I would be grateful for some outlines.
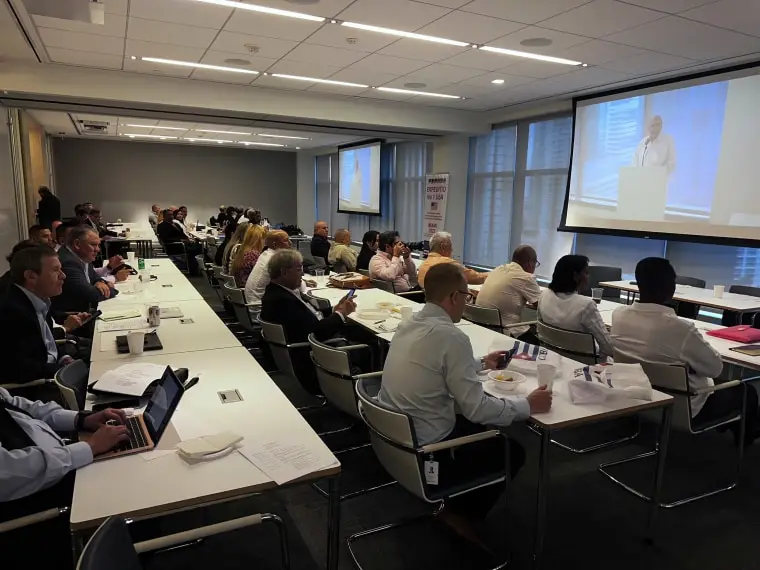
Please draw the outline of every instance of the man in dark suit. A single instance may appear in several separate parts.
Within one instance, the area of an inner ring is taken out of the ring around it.
[[[311,243],[311,253],[313,257],[323,259],[326,265],[328,262],[330,244],[328,240],[329,231],[328,224],[323,221],[318,221],[314,227],[314,234]]]
[[[175,223],[175,210],[168,209],[163,212],[163,220],[158,226],[156,232],[160,241],[165,247],[169,244],[183,242],[189,266],[188,269],[191,274],[196,275],[199,269],[195,256],[202,252],[202,246],[194,240],[189,238],[181,228],[181,220],[178,220],[179,224]],[[166,253],[170,255],[178,255],[182,253],[177,246],[168,245]]]
[[[118,294],[118,290],[112,288],[108,281],[97,274],[93,266],[100,248],[100,238],[93,228],[86,226],[78,226],[71,229],[68,234],[67,245],[58,251],[63,270],[66,275],[62,293],[53,299],[53,307],[60,311],[73,312],[86,312],[95,307],[100,302],[113,297]]]
[[[24,383],[43,378],[52,378],[61,367],[73,362],[73,357],[66,351],[66,345],[55,342],[68,339],[66,327],[77,327],[86,314],[71,315],[55,314],[59,321],[65,323],[63,328],[54,325],[54,313],[51,309],[51,299],[61,294],[65,277],[58,256],[50,247],[38,246],[19,251],[13,256],[10,272],[13,283],[0,304],[0,356],[4,363],[0,376],[3,383]],[[83,402],[86,386],[75,387]]]
[[[334,308],[332,314],[325,314],[304,295],[299,290],[303,276],[303,259],[300,253],[291,249],[280,249],[269,260],[268,269],[270,281],[262,298],[261,318],[265,321],[282,325],[289,343],[306,342],[312,332],[318,340],[324,341],[338,334],[344,327],[347,315],[355,311],[356,305],[350,298],[343,298]],[[308,358],[297,358],[293,363],[296,374],[305,389],[314,394],[320,393],[313,365]]]
[[[97,231],[100,238],[109,237],[117,237],[118,233],[107,229],[106,225],[102,222],[102,216],[100,210],[94,209],[90,209],[88,216],[88,224]]]
[[[60,200],[45,186],[41,186],[38,191],[40,198],[37,212],[39,224],[44,227],[50,229],[52,222],[61,219],[61,209]]]

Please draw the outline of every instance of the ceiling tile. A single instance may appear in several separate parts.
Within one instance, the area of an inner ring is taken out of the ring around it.
[[[282,90],[299,91],[303,91],[315,83],[304,82],[300,81],[286,80],[269,76],[265,76],[261,75],[256,78],[252,84],[253,87],[258,87]]]
[[[592,65],[600,65],[618,59],[634,56],[646,52],[646,50],[621,44],[599,40],[592,40],[585,43],[570,47],[564,50],[562,57],[583,62]]]
[[[327,62],[334,67],[341,68],[353,64],[367,55],[363,52],[359,52],[325,46],[308,44],[302,44],[291,51],[285,56],[285,60],[306,63],[318,63]]]
[[[407,101],[415,97],[415,96],[407,94],[379,91],[375,89],[369,89],[365,91],[356,95],[356,96],[364,98],[381,99],[391,101]]]
[[[247,56],[243,57],[239,54],[224,52],[213,51],[209,50],[203,56],[200,62],[205,64],[223,66],[245,69],[262,72],[268,71],[266,70],[279,60],[278,59],[255,56]],[[242,59],[250,61],[250,65],[244,65],[236,64],[224,61],[228,59]],[[235,75],[242,75],[240,74],[232,74]]]
[[[575,70],[577,66],[572,66],[506,56],[502,56],[504,59],[505,66],[500,69],[504,72],[513,75],[542,79],[552,77],[569,73]]]
[[[128,39],[170,44],[174,45],[207,49],[214,39],[217,33],[215,29],[188,26],[138,18],[130,17],[128,25],[127,35]]]
[[[327,78],[334,74],[341,69],[340,67],[328,65],[316,62],[309,63],[280,60],[270,68],[269,72],[291,75],[320,78]],[[290,83],[295,81],[290,80],[278,79],[279,82],[285,82]],[[297,83],[304,83],[307,87],[309,82],[299,82]]]
[[[193,70],[192,68],[163,65],[138,60],[124,59],[124,70],[133,72],[140,73],[173,77],[189,77]],[[192,48],[181,48],[188,50]]]
[[[455,11],[418,30],[419,33],[479,44],[483,44],[523,28],[525,24],[480,15],[467,12]]]
[[[329,18],[337,16],[342,11],[354,1],[352,0],[319,0],[315,1],[285,0],[260,0],[250,1],[249,3],[303,13]]]
[[[722,29],[674,16],[670,16],[632,29],[608,36],[604,39],[625,44],[688,58],[702,60],[709,60],[738,55],[744,55],[760,51],[760,39]]]
[[[635,75],[643,75],[679,69],[695,65],[695,61],[675,56],[653,52],[647,52],[631,57],[618,59],[606,63],[600,67]]]
[[[443,79],[432,79],[411,74],[403,77],[398,78],[381,86],[403,89],[448,93],[446,87],[450,86],[451,82]],[[426,86],[417,88],[405,86],[408,83],[421,83]]]
[[[445,15],[449,10],[441,7],[405,0],[357,0],[339,16],[343,20],[408,31],[414,31]]]
[[[309,92],[331,94],[337,96],[350,97],[354,97],[364,89],[360,88],[354,88],[350,87],[316,83],[311,86],[306,90]],[[290,145],[295,145],[297,141],[290,141],[286,139],[280,140],[276,139],[268,141],[265,139],[261,142],[277,142]]]
[[[475,0],[461,9],[465,11],[528,24],[533,24],[585,4],[588,0]]]
[[[216,51],[232,53],[248,56],[244,59],[249,59],[257,57],[274,58],[280,58],[296,47],[298,42],[290,40],[278,39],[260,36],[251,36],[243,34],[221,31],[217,37],[211,45],[209,49]],[[245,45],[258,46],[258,50],[254,55]]]
[[[453,57],[443,61],[443,63],[485,71],[492,71],[500,69],[505,66],[505,56],[488,52],[471,49]]]
[[[127,15],[128,4],[128,0],[108,0],[104,3],[105,5],[105,10],[106,14],[117,14],[125,16]]]
[[[31,16],[34,23],[37,28],[47,28],[72,31],[72,32],[85,33],[97,35],[114,36],[123,38],[126,30],[126,17],[118,14],[105,14],[105,24],[101,25],[64,19],[33,15]]]
[[[633,79],[631,75],[615,71],[612,71],[600,68],[587,68],[574,71],[570,73],[546,80],[537,84],[544,88],[552,90],[562,93],[568,93],[579,90],[611,85],[620,82]],[[529,84],[524,87],[528,88],[534,84]]]
[[[455,9],[460,8],[469,3],[472,0],[413,0],[417,2],[434,5],[442,7]]]
[[[114,55],[83,51],[76,51],[58,48],[47,48],[47,52],[52,62],[59,63],[91,67],[113,69],[121,69],[123,62],[123,57]]]
[[[398,40],[395,36],[370,32],[346,27],[338,25],[325,25],[307,39],[308,43],[371,53],[381,49],[386,46]],[[354,45],[347,43],[349,38],[355,40]]]
[[[680,16],[687,18],[756,36],[760,36],[760,3],[755,0],[723,0],[684,12]]]
[[[628,3],[665,12],[674,14],[699,6],[713,2],[716,0],[626,0]]]
[[[372,54],[353,66],[365,69],[370,69],[377,72],[400,75],[406,75],[428,65],[429,63],[422,61],[395,57],[377,54]]]
[[[484,71],[480,70],[443,64],[434,64],[416,71],[414,75],[419,77],[444,81],[447,83],[455,83],[481,75]]]
[[[664,17],[664,13],[611,0],[596,0],[539,23],[541,27],[597,38],[637,26]]]
[[[179,46],[134,40],[127,40],[126,45],[127,62],[130,56],[145,57],[153,57],[185,61],[198,62],[203,55],[205,50],[198,48]],[[156,66],[160,64],[149,63],[150,66]]]
[[[96,35],[44,28],[39,28],[38,31],[41,39],[46,47],[54,47],[78,51],[93,51],[104,54],[122,56],[123,52],[124,42],[123,38]]]
[[[424,60],[428,62],[437,62],[451,57],[467,50],[468,48],[446,45],[416,40],[410,39],[401,39],[377,52],[384,55],[402,57],[412,59]]]
[[[391,81],[395,80],[400,75],[396,74],[380,73],[371,68],[351,67],[339,71],[330,77],[330,79],[376,86],[382,86]]]
[[[130,0],[130,16],[146,19],[207,28],[220,29],[231,15],[233,9],[215,5],[211,5],[198,2],[189,2],[185,0]]]
[[[463,85],[484,88],[491,90],[498,89],[507,89],[519,85],[529,83],[536,80],[534,78],[519,76],[501,72],[490,72],[466,80],[460,83]],[[505,82],[500,85],[496,85],[491,82],[496,79],[501,79]]]
[[[464,83],[460,83],[451,85],[446,88],[446,92],[450,94],[468,98],[477,98],[491,95],[501,89],[503,89],[503,86],[492,85],[486,86],[478,86],[468,85]]]
[[[581,36],[534,26],[527,26],[515,32],[488,43],[489,46],[517,50],[546,55],[551,55],[559,57],[563,57],[563,49],[587,42],[588,38]],[[543,38],[551,40],[551,44],[545,47],[528,47],[521,45],[522,41],[535,38]]]
[[[233,14],[223,29],[228,31],[274,38],[302,41],[322,26],[320,22],[314,22],[251,12],[237,9]]]

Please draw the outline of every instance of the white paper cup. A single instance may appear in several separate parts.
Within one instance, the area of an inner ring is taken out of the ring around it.
[[[405,306],[401,306],[399,310],[400,310],[401,318],[402,321],[405,321],[411,318],[414,312],[412,307]]]
[[[723,285],[715,285],[714,288],[714,297],[717,298],[722,298],[724,294],[725,290],[725,286]]]
[[[145,331],[131,331],[127,333],[127,338],[129,350],[130,354],[137,355],[142,354],[144,350],[144,345]]]
[[[539,387],[546,385],[548,390],[552,390],[553,388],[554,379],[556,374],[556,368],[553,364],[547,363],[538,363],[537,366],[538,379],[538,383]]]
[[[134,267],[134,266],[136,262],[136,252],[130,251],[128,252],[127,253],[127,257],[128,263]]]

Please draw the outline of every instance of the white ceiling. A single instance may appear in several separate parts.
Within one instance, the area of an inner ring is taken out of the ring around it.
[[[556,98],[666,74],[671,75],[760,56],[760,0],[426,0],[322,0],[306,4],[298,0],[254,0],[260,5],[493,46],[580,60],[590,65],[582,68],[536,61],[347,28],[339,25],[300,20],[184,0],[105,0],[107,22],[102,26],[33,15],[30,35],[51,62],[65,64],[271,88],[335,94],[478,111],[486,111],[539,99]],[[262,74],[266,72],[297,75],[400,88],[407,83],[425,83],[424,90],[460,96],[465,100],[442,100],[419,96],[287,80]],[[262,72],[259,76],[159,65],[129,58],[133,56],[164,58],[229,66],[228,59],[249,59],[247,68]],[[545,37],[553,42],[547,47],[523,47],[521,41]],[[491,84],[492,79],[504,79],[504,85]],[[257,46],[253,55],[246,45]]]
[[[175,144],[188,144],[235,147],[240,149],[293,151],[336,146],[357,141],[360,137],[352,136],[338,136],[334,134],[245,127],[238,125],[231,125],[136,118],[39,110],[27,110],[44,129],[53,136],[87,138],[110,139],[143,142],[165,142]],[[95,132],[85,127],[93,124],[105,124],[105,131]],[[225,133],[200,132],[203,131],[229,131]],[[298,139],[278,138],[283,136],[292,137],[303,137]]]

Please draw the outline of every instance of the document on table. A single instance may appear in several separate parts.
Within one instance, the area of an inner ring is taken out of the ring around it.
[[[311,449],[306,445],[283,433],[281,438],[271,439],[262,436],[257,440],[247,436],[244,441],[244,445],[238,449],[241,454],[274,481],[280,485],[314,472],[338,465],[338,462],[326,447],[322,445],[317,450]]]
[[[141,315],[141,311],[138,309],[125,309],[127,310],[122,310],[104,311],[102,315],[98,318],[102,321],[111,321],[132,318],[138,317]]]
[[[151,383],[161,378],[166,368],[166,365],[147,363],[130,363],[111,370],[106,371],[97,381],[94,386],[95,389],[107,392],[139,397],[143,395],[145,391]]]
[[[145,317],[135,317],[131,318],[117,320],[106,322],[101,322],[98,326],[98,332],[126,331],[131,330],[136,330],[146,328],[151,328]]]

